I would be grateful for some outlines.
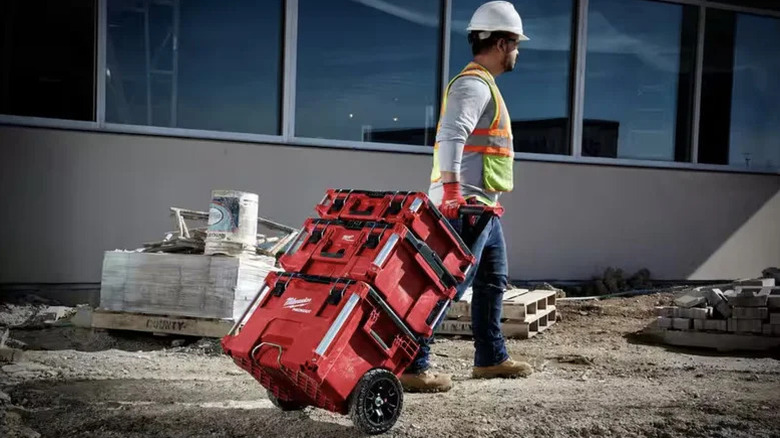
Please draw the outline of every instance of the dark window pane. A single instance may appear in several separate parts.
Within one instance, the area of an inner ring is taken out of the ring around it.
[[[95,4],[94,0],[1,0],[0,5],[0,113],[15,115],[91,121],[95,116]]]
[[[533,0],[513,3],[523,19],[524,31],[531,41],[520,43],[518,60],[514,71],[499,75],[497,81],[513,122],[514,149],[519,152],[554,154],[569,154],[569,85],[573,0]],[[450,77],[456,76],[472,58],[471,49],[467,41],[467,26],[474,12],[485,1],[481,0],[453,0],[450,66]]]
[[[295,136],[347,140],[432,145],[437,115],[440,26],[440,0],[403,0],[390,2],[361,0],[300,0],[299,8]]]
[[[687,6],[638,0],[591,0],[589,4],[583,136],[583,156],[589,156],[666,161],[687,161],[689,157],[691,97],[693,89],[693,73],[695,45],[696,8]]]
[[[780,1],[776,0],[712,0],[711,3],[720,3],[733,5],[738,6],[780,11]]]
[[[107,79],[107,122],[275,135],[280,133],[280,107],[281,43],[283,23],[283,4],[282,0],[268,1],[237,0],[229,2],[210,0],[127,1],[123,0],[108,0]]]
[[[700,135],[699,161],[704,163],[729,165],[759,170],[777,170],[780,166],[780,83],[780,19],[708,9],[706,22],[704,69],[702,89],[702,109]]]

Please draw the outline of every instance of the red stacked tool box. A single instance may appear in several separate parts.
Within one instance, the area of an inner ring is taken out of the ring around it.
[[[324,219],[354,221],[382,221],[390,223],[400,223],[407,227],[437,255],[453,277],[459,282],[463,282],[470,268],[475,262],[474,258],[467,246],[430,200],[426,194],[421,192],[376,192],[355,190],[329,189],[324,198],[315,208],[319,216]]]
[[[222,342],[223,348],[239,366],[247,371],[266,388],[280,407],[291,409],[310,405],[345,414],[350,410],[349,397],[363,377],[372,369],[383,369],[394,375],[400,374],[411,362],[417,351],[418,345],[414,336],[395,313],[390,310],[375,291],[366,283],[352,280],[271,272],[266,279],[266,285],[252,304],[255,308],[238,335],[225,337]],[[396,397],[398,389],[387,385],[385,398]]]
[[[346,277],[371,284],[388,304],[414,332],[426,337],[431,335],[434,327],[455,292],[456,281],[442,264],[437,255],[402,224],[390,224],[381,222],[335,221],[311,218],[306,221],[298,239],[278,261],[286,271],[332,277]]]
[[[269,391],[269,399],[280,408],[288,410],[313,406],[344,414],[349,413],[355,425],[371,435],[390,430],[400,414],[403,400],[403,390],[397,377],[408,367],[418,350],[420,337],[429,336],[455,293],[455,285],[464,279],[474,263],[474,257],[446,220],[423,193],[346,191],[329,190],[325,200],[315,208],[322,218],[308,219],[297,239],[278,261],[287,272],[269,274],[265,284],[222,342],[222,349]]]

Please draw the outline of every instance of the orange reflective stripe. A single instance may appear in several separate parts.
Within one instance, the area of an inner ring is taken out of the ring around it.
[[[472,133],[472,135],[477,135],[490,136],[507,138],[511,137],[511,133],[506,129],[502,129],[475,129]]]
[[[513,149],[493,146],[464,145],[464,151],[469,152],[475,152],[488,155],[494,155],[507,157],[511,157],[513,153]]]

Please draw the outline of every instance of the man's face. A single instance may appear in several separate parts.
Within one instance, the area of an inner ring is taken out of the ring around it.
[[[519,39],[519,35],[512,35],[510,38],[502,40],[501,47],[502,45],[502,52],[504,56],[503,62],[505,71],[509,72],[513,70],[517,62]]]

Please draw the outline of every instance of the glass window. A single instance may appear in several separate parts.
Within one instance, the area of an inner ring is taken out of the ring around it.
[[[553,154],[569,154],[569,91],[573,0],[532,0],[513,2],[523,21],[524,31],[530,40],[520,43],[517,63],[514,71],[502,74],[497,79],[497,83],[506,102],[512,121],[515,151],[522,152]],[[466,29],[473,13],[485,1],[481,0],[454,0],[452,6],[451,52],[449,69],[450,77],[455,76],[473,57],[468,43]]]
[[[697,7],[638,0],[590,0],[588,18],[583,137],[582,152],[584,156],[670,161],[688,161],[690,157],[690,126],[696,39]]]
[[[91,121],[95,119],[95,2],[91,0],[71,0],[53,1],[31,0],[1,0],[0,5],[0,113],[13,115]]]
[[[440,53],[440,0],[397,0],[392,2],[371,0],[299,0],[299,9],[295,135],[301,137],[427,145],[433,145],[437,115]]]
[[[780,168],[780,75],[780,19],[708,9],[706,17],[704,62],[703,72],[699,156],[699,162],[713,164],[724,164],[758,170],[775,170]]]
[[[266,134],[280,134],[281,67],[283,16],[283,1],[232,0],[228,2],[213,0],[108,0],[108,18],[106,100],[106,121],[115,123]]]

